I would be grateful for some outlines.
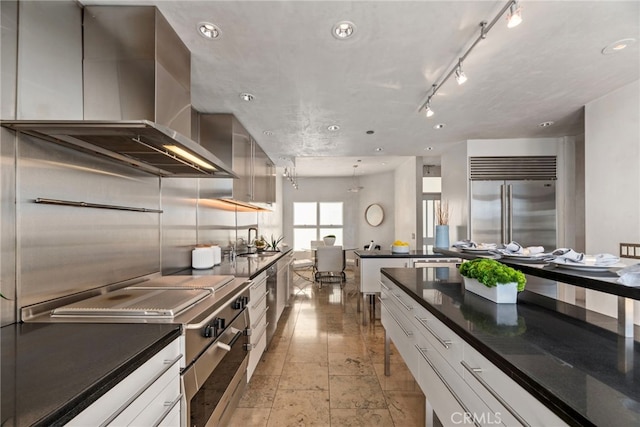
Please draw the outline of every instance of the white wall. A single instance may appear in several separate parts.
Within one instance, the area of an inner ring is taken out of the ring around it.
[[[422,158],[410,157],[396,168],[395,173],[395,202],[395,236],[394,240],[398,239],[410,243],[411,250],[416,248],[416,233],[420,232],[418,225],[419,209],[418,196],[422,191]]]
[[[585,199],[586,251],[592,254],[605,252],[615,254],[619,254],[619,243],[640,243],[640,81],[636,81],[586,105],[585,110]],[[616,298],[591,291],[587,291],[587,308],[615,316],[617,312]],[[636,323],[640,323],[640,304],[635,302]],[[639,260],[627,260],[628,265]]]
[[[359,193],[358,232],[358,247],[363,248],[363,246],[372,240],[384,249],[388,249],[391,244],[395,239],[395,219],[394,172],[387,172],[378,174],[362,176],[359,183],[364,187]],[[375,203],[381,205],[384,212],[384,220],[379,226],[373,227],[366,222],[364,215],[367,207]]]
[[[468,179],[467,142],[462,142],[454,145],[442,155],[441,160],[442,188],[441,200],[447,200],[449,204],[450,214],[450,243],[452,244],[460,240],[466,239],[468,234]]]

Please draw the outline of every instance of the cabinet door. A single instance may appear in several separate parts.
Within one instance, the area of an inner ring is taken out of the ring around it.
[[[233,171],[238,175],[238,179],[233,179],[233,197],[238,200],[247,202],[251,202],[252,191],[251,184],[252,174],[252,139],[248,132],[237,122],[234,127],[233,144]]]
[[[267,155],[258,144],[254,141],[253,177],[253,201],[263,203],[271,203],[275,202],[275,167]]]

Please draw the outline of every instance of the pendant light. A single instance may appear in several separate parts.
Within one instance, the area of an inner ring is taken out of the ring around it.
[[[358,185],[358,183],[356,177],[356,169],[359,165],[353,165],[353,169],[352,184],[350,188],[348,188],[348,192],[352,192],[356,193],[363,189],[364,187]]]

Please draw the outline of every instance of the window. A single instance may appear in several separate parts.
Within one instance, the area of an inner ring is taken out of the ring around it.
[[[310,242],[313,240],[321,240],[325,235],[332,234],[336,236],[335,245],[343,245],[343,202],[294,202],[293,207],[294,245],[294,250],[299,251],[310,248]]]

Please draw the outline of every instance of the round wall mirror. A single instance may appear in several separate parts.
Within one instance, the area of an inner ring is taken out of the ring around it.
[[[378,204],[373,204],[368,206],[365,212],[365,218],[368,224],[375,227],[380,225],[384,218],[384,212],[382,207]]]

